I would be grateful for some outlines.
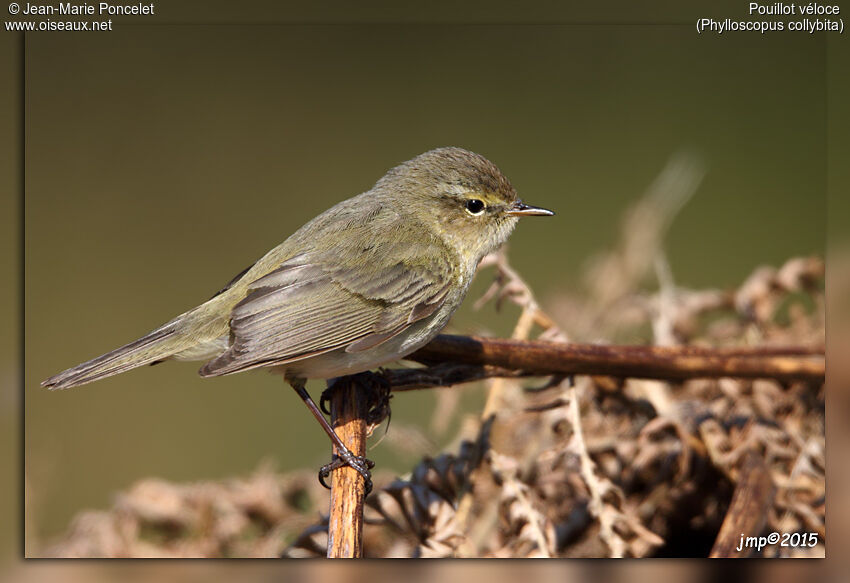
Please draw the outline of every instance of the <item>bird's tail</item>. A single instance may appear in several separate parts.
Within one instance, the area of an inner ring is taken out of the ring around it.
[[[64,389],[84,384],[169,358],[186,348],[186,334],[182,332],[179,320],[175,320],[126,345],[46,379],[40,384],[50,389]]]

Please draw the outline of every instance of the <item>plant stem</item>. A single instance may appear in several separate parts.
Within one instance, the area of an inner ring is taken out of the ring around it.
[[[347,466],[331,471],[331,491],[328,530],[327,558],[358,558],[362,557],[363,511],[365,495],[365,482],[362,476],[353,468]],[[351,376],[338,380],[331,401],[331,422],[336,433],[349,450],[356,456],[365,456],[366,450],[367,424],[366,418],[368,410],[363,390]]]

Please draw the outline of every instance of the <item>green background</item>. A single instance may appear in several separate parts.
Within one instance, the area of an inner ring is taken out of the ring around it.
[[[71,391],[49,392],[37,386],[45,377],[127,342],[202,301],[300,225],[339,200],[366,190],[390,167],[434,146],[455,145],[478,151],[497,163],[527,201],[557,210],[557,218],[522,222],[511,239],[510,258],[543,300],[578,286],[577,275],[588,256],[616,242],[621,213],[643,193],[674,153],[684,150],[700,155],[708,171],[702,185],[672,226],[664,243],[677,284],[696,287],[736,286],[758,264],[779,264],[792,255],[823,253],[826,199],[826,38],[801,34],[698,36],[691,21],[680,24],[617,23],[523,24],[379,23],[123,26],[108,34],[30,34],[26,44],[25,341],[25,466],[32,537],[41,541],[63,530],[77,510],[108,506],[115,492],[148,475],[174,480],[218,478],[248,472],[269,458],[281,469],[315,467],[328,460],[329,447],[319,428],[281,379],[259,372],[203,381],[195,363],[174,363],[138,370]],[[511,312],[495,319],[492,307],[474,313],[468,300],[451,324],[453,331],[508,333]],[[393,399],[393,423],[427,426],[435,396],[428,392]],[[369,453],[382,467],[406,472],[413,460],[388,447],[387,440]],[[12,378],[17,363],[10,349],[0,372]]]

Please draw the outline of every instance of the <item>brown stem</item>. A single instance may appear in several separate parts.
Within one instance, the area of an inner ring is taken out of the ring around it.
[[[499,367],[462,364],[447,362],[423,368],[408,368],[388,369],[384,371],[383,375],[389,383],[393,391],[405,391],[439,387],[444,387],[491,378],[505,378],[529,376],[534,376],[523,372]]]
[[[425,363],[443,363],[447,362],[485,366],[482,376],[499,376],[499,369],[511,371],[510,376],[562,374],[582,374],[666,380],[683,380],[695,378],[735,377],[740,378],[768,378],[784,381],[798,380],[823,383],[825,367],[822,347],[796,347],[708,348],[688,346],[628,346],[596,345],[445,335],[440,335],[427,345],[407,358]]]
[[[366,492],[364,478],[353,468],[347,466],[331,471],[331,489],[328,531],[329,536],[327,554],[328,558],[358,558],[362,556],[363,511]],[[356,456],[365,456],[366,448],[368,407],[363,392],[353,378],[338,379],[331,401],[331,422],[336,433],[348,449]]]
[[[758,454],[749,451],[742,467],[729,509],[725,517],[710,555],[711,558],[724,558],[745,557],[751,554],[753,548],[745,546],[741,538],[759,537],[766,523],[768,510],[773,503],[775,488],[764,462]]]

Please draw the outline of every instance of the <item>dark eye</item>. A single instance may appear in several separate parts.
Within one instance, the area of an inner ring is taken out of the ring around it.
[[[466,202],[465,208],[468,212],[473,215],[479,215],[484,210],[485,206],[484,202],[478,199],[471,199]]]

